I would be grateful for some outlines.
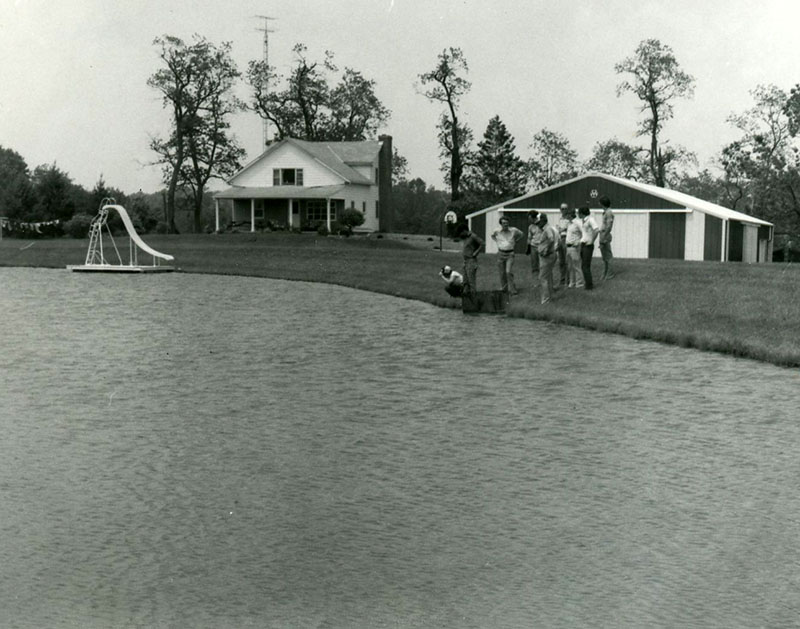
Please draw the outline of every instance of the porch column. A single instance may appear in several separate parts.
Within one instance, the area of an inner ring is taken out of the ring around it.
[[[255,200],[253,197],[251,200],[251,218],[250,223],[251,221],[251,227],[250,231],[255,233]]]
[[[291,229],[292,227],[292,199],[290,198],[288,199],[287,200],[288,211],[287,224],[287,229]]]
[[[220,230],[219,207],[219,199],[215,199],[215,231],[218,233]]]
[[[327,197],[326,202],[326,224],[328,232],[330,233],[331,227],[331,199]]]

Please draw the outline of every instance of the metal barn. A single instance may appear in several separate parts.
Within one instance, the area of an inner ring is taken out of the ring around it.
[[[601,211],[599,199],[606,195],[611,201],[614,220],[612,249],[616,258],[658,258],[717,261],[769,262],[772,258],[773,225],[760,219],[675,191],[599,173],[590,173],[466,215],[472,230],[485,239],[488,253],[496,253],[496,245],[489,235],[497,228],[500,214],[507,216],[512,224],[527,233],[527,213],[531,210],[547,213],[549,222],[557,222],[561,203],[567,203],[573,208],[588,206],[598,222]],[[517,244],[519,252],[524,252],[525,242]],[[600,255],[597,247],[594,255]]]

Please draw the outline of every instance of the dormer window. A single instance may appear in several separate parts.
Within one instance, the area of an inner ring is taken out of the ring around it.
[[[273,169],[273,186],[291,185],[292,186],[303,186],[303,169]]]

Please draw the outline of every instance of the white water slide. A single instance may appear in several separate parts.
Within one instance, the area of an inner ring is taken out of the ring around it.
[[[111,198],[103,199],[99,213],[94,218],[91,224],[89,246],[84,265],[71,265],[66,268],[75,271],[145,272],[165,271],[173,271],[175,267],[162,265],[161,261],[174,261],[174,256],[156,251],[144,242],[135,230],[132,220],[123,206],[116,204],[115,200]],[[112,209],[118,213],[130,239],[128,263],[124,262],[119,252],[108,224],[109,213]],[[106,258],[106,251],[111,251],[108,247],[104,247],[104,227],[116,255],[117,263],[111,262]],[[139,263],[139,250],[152,256],[152,265],[144,265]]]

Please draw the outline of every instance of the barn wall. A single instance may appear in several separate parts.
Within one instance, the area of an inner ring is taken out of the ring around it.
[[[723,248],[723,220],[705,213],[705,222],[704,245],[703,260],[710,261],[721,261]]]
[[[705,214],[697,211],[691,211],[686,215],[685,244],[684,259],[689,260],[704,260]]]
[[[758,228],[754,225],[743,225],[743,243],[742,262],[753,263],[758,262]]]
[[[600,177],[586,177],[586,178],[559,186],[551,190],[539,193],[507,205],[509,209],[523,208],[530,209],[558,208],[561,203],[567,203],[576,208],[586,206],[592,209],[600,209],[599,198],[605,195],[610,198],[612,210],[619,209],[682,209],[683,206],[661,198]]]
[[[648,248],[649,213],[643,211],[639,212],[615,212],[611,243],[613,255],[618,258],[647,258]],[[595,221],[600,225],[602,214],[598,213],[595,217]],[[599,256],[599,247],[597,247],[598,252]]]

